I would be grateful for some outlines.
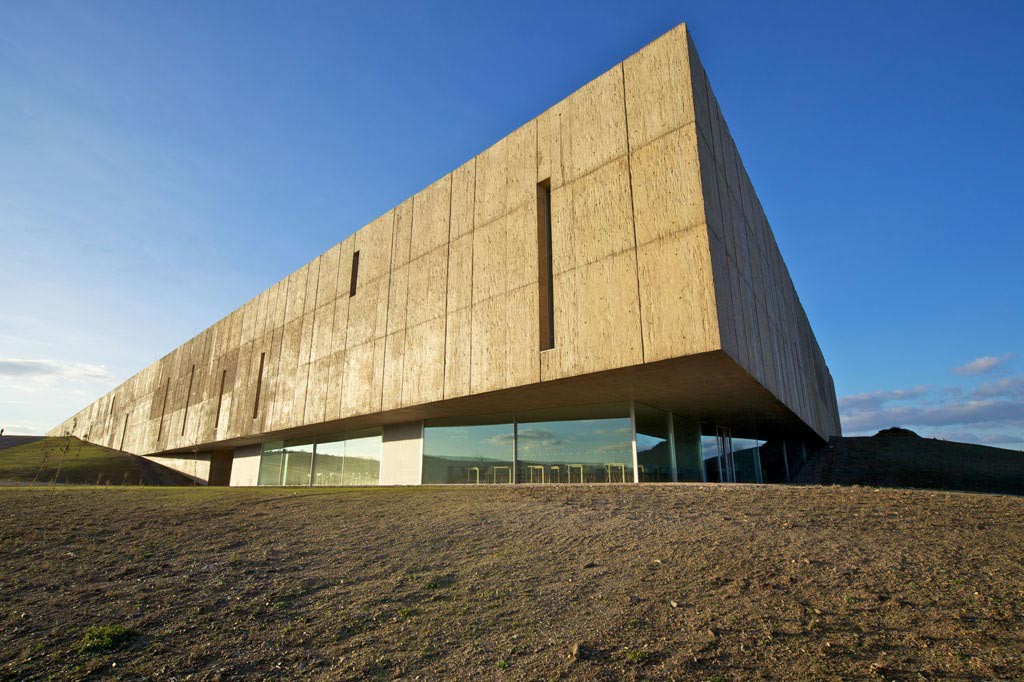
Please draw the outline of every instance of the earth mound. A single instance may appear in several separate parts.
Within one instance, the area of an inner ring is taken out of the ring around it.
[[[911,430],[900,427],[894,427],[896,426],[881,430],[874,437],[896,437],[917,438],[921,438],[917,433]]]
[[[810,460],[792,481],[801,484],[836,485],[859,485],[875,487],[898,487],[1024,495],[1024,453],[1000,448],[921,437],[909,430],[895,427],[883,430],[874,436],[833,438],[826,448]]]
[[[137,455],[86,442],[74,437],[33,437],[3,436],[0,441],[8,441],[0,450],[0,484],[13,485],[82,484],[101,485],[195,485],[191,478]]]

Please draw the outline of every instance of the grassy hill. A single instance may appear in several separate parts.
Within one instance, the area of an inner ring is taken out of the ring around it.
[[[74,488],[0,488],[0,679],[339,679],[626,680],[1019,679],[1024,675],[1024,591],[1020,575],[1024,498],[911,490],[804,486],[649,484],[640,486],[448,487],[345,489]]]
[[[141,457],[82,441],[73,437],[49,437],[29,438],[17,436],[2,436],[0,440],[0,483],[15,484],[48,484],[54,481],[61,484],[160,485],[192,485],[191,479]]]
[[[909,487],[1024,495],[1024,454],[1011,450],[921,437],[909,430],[894,428],[881,431],[873,437],[851,437],[835,439],[825,450],[809,462],[796,478],[797,483],[832,485],[859,485],[881,487]]]

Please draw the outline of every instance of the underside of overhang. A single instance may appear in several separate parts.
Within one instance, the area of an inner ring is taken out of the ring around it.
[[[266,441],[310,438],[325,434],[436,418],[465,417],[536,409],[611,403],[635,400],[705,424],[730,426],[735,437],[754,437],[764,440],[786,437],[822,441],[822,437],[744,370],[722,350],[628,367],[404,408],[234,439],[214,442],[186,449],[171,450],[166,453],[203,451],[244,446]]]

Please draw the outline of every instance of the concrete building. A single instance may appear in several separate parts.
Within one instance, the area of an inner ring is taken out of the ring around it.
[[[52,430],[146,456],[211,484],[287,485],[786,480],[810,449],[841,433],[831,376],[687,30],[682,24],[359,230]]]

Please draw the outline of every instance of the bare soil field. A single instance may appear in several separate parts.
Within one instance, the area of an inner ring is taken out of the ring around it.
[[[808,486],[646,485],[637,486],[447,487],[354,489],[30,488],[0,488],[0,679],[467,679],[725,679],[1024,679],[1024,499],[1006,496]]]

